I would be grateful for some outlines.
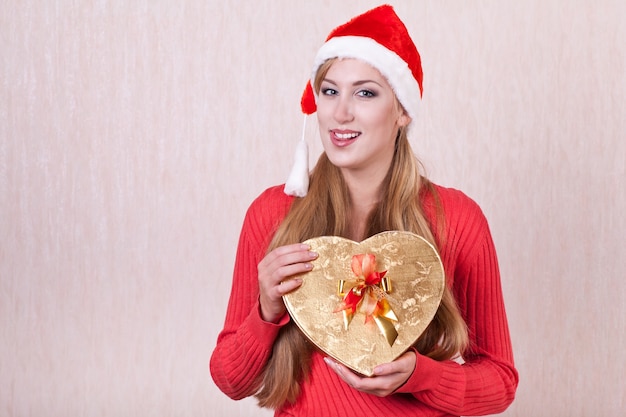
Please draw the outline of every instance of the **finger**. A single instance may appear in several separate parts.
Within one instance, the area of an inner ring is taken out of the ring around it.
[[[302,281],[303,282],[301,278],[291,278],[293,279],[288,279],[279,283],[277,287],[278,295],[282,297],[283,296],[298,288],[302,285]]]
[[[349,385],[354,388],[360,385],[360,381],[362,378],[357,375],[343,365],[325,356],[324,360],[337,375]]]
[[[261,287],[265,287],[267,291],[274,291],[276,295],[281,296],[301,285],[302,281],[301,275],[313,269],[313,265],[307,262],[283,267],[280,268],[273,273],[263,274],[262,270],[259,270],[259,280]],[[267,278],[262,278],[263,275]]]
[[[268,255],[266,259],[262,260],[258,267],[259,277],[266,277],[267,283],[271,286],[277,285],[282,281],[295,275],[310,271],[313,267],[311,261],[317,257],[317,253],[308,250],[284,251],[280,256],[275,253]]]
[[[363,392],[378,396],[386,396],[394,392],[398,387],[404,383],[410,374],[404,374],[400,372],[393,372],[383,375],[374,375],[371,377],[363,377],[353,372],[346,367],[325,357],[325,361],[344,382],[353,388]]]
[[[400,371],[399,368],[395,362],[391,362],[391,363],[382,364],[375,367],[373,371],[373,374],[377,376],[383,376],[392,374],[396,373]]]
[[[317,258],[317,253],[313,252],[308,249],[286,253],[280,256],[274,261],[274,265],[276,265],[282,268],[307,263]],[[291,269],[287,268],[286,271]]]
[[[379,376],[389,375],[397,373],[405,373],[409,372],[412,373],[415,367],[416,363],[416,357],[414,351],[408,351],[394,361],[376,366],[373,371],[374,375]]]
[[[277,279],[276,285],[282,282],[286,282],[296,278],[299,275],[309,271],[313,269],[313,264],[309,262],[304,262],[302,263],[293,264],[280,267],[276,272],[275,278]]]
[[[355,373],[343,365],[335,363],[334,368],[335,371],[344,382],[354,389],[367,393],[379,396],[384,395],[389,392],[388,386],[390,384],[384,380],[389,378],[384,376],[378,377],[364,377]]]
[[[296,266],[302,264],[312,261],[317,257],[317,253],[310,251],[308,245],[291,245],[278,248],[266,256],[259,264],[259,270],[274,271],[278,273],[281,279],[305,271],[311,268],[308,264],[305,268]]]
[[[265,258],[262,262],[270,264],[278,260],[282,260],[282,264],[293,263],[291,262],[284,262],[287,260],[293,259],[306,254],[309,250],[311,246],[304,244],[297,243],[299,244],[292,244],[279,247],[270,252]]]

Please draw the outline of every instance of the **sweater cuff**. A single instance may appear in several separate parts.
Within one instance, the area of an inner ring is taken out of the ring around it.
[[[270,345],[273,344],[281,328],[285,326],[290,320],[289,314],[285,313],[277,323],[274,323],[263,320],[260,310],[260,304],[257,300],[253,308],[253,312],[248,316],[249,331],[256,339]]]
[[[401,393],[416,393],[437,387],[443,374],[444,368],[442,363],[423,355],[422,355],[415,351],[416,355],[416,365],[412,374],[402,387],[400,387],[396,392]]]

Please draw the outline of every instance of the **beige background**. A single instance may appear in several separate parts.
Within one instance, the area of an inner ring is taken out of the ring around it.
[[[0,15],[0,416],[260,416],[252,400],[232,402],[214,387],[206,366],[224,317],[237,238],[246,207],[259,192],[285,178],[303,121],[297,104],[313,55],[330,29],[377,2],[283,1],[191,1],[147,0],[55,1],[3,0]],[[625,253],[626,171],[626,3],[620,0],[428,1],[395,1],[423,56],[425,76],[424,104],[414,145],[434,181],[463,190],[479,202],[489,219],[500,256],[504,290],[521,381],[517,399],[505,416],[621,416],[626,408],[626,258]],[[320,150],[312,132],[313,155]]]

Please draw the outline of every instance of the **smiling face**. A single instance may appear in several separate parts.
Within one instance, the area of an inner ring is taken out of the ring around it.
[[[323,147],[330,161],[342,170],[345,176],[355,175],[364,176],[376,181],[382,181],[387,172],[392,161],[398,129],[410,123],[410,118],[406,115],[385,78],[376,69],[360,60],[352,59],[338,59],[333,62],[321,81],[317,104],[317,115]]]

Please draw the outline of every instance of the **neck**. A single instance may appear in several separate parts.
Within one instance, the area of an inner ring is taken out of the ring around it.
[[[353,206],[363,206],[370,207],[376,204],[381,198],[380,194],[384,176],[374,175],[359,175],[353,172],[341,171],[349,191],[350,196]]]
[[[382,179],[376,180],[372,178],[366,178],[349,175],[344,175],[345,180],[348,187],[350,198],[349,215],[347,237],[352,240],[357,241],[361,241],[367,237],[366,234],[368,227],[367,221],[372,210],[379,203],[381,196],[380,197]]]

